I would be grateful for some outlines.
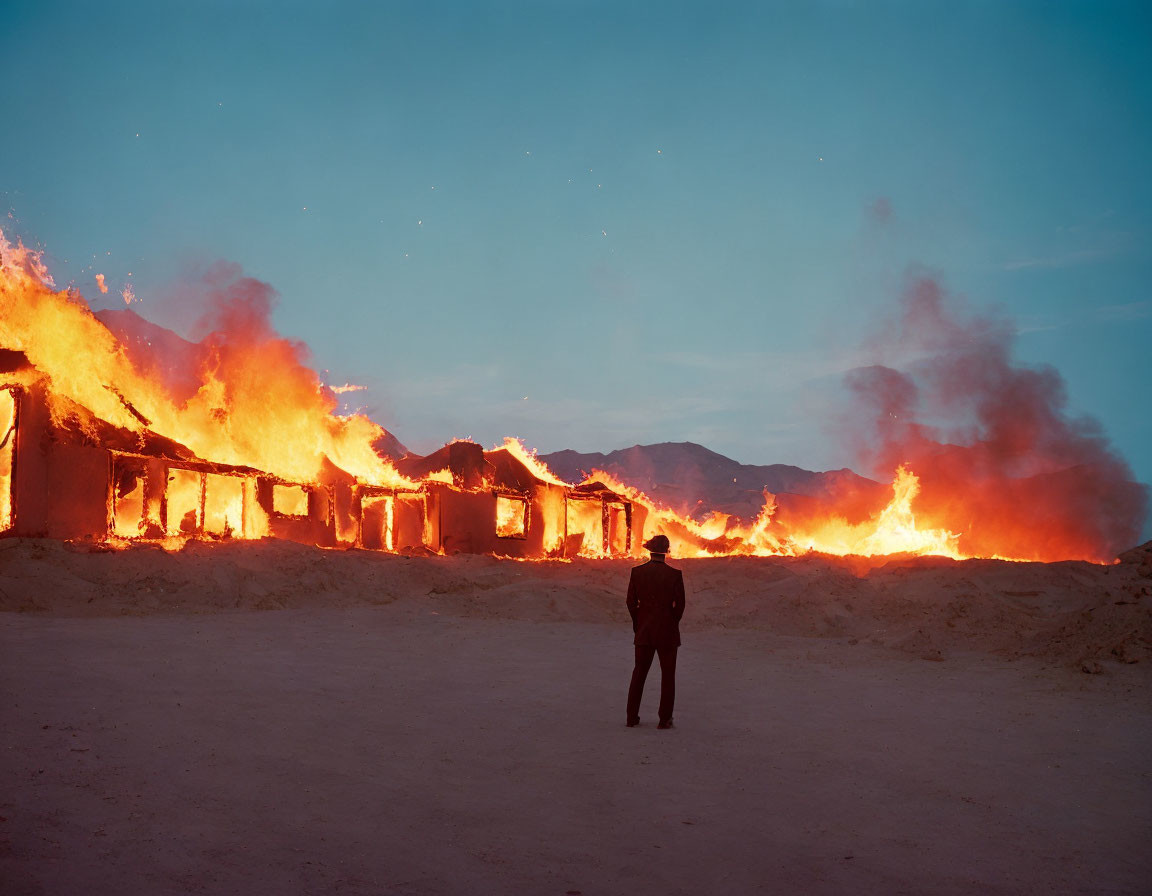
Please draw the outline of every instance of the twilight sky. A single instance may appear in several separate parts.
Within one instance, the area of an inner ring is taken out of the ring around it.
[[[866,359],[859,347],[894,309],[907,271],[927,269],[976,309],[999,308],[1019,324],[1018,358],[1062,371],[1073,411],[1095,415],[1143,482],[1152,481],[1152,250],[1152,62],[1152,18],[1145,3],[610,3],[537,0],[517,3],[73,3],[7,0],[0,15],[0,209],[6,230],[44,248],[58,284],[73,283],[97,307],[124,307],[117,293],[131,282],[143,316],[188,331],[179,285],[214,259],[231,259],[281,293],[274,321],[285,336],[306,341],[330,381],[370,387],[347,396],[418,451],[462,435],[490,444],[515,434],[543,452],[564,448],[606,451],[639,443],[693,439],[747,463],[791,463],[817,470],[853,464],[848,448],[829,434],[843,372]]]

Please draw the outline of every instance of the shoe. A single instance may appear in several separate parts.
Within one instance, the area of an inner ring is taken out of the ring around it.
[[[640,722],[639,717],[634,719],[629,719],[626,724],[626,727],[635,727],[639,726]]]
[[[658,729],[663,730],[671,729],[674,727],[673,722],[671,719],[664,721],[660,721],[657,726]]]

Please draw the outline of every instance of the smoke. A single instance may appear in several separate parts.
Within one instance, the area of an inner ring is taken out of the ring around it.
[[[271,321],[278,297],[271,285],[245,274],[238,264],[218,261],[180,283],[179,293],[182,316],[196,319],[189,327],[191,341],[126,309],[97,312],[97,317],[117,337],[133,367],[150,382],[160,384],[179,414],[189,446],[212,459],[252,465],[294,479],[313,480],[327,459],[347,471],[373,481],[388,481],[396,476],[384,467],[374,446],[378,444],[402,455],[402,447],[382,427],[361,415],[338,416],[339,398],[308,365],[309,351],[305,343],[282,337]]]
[[[893,210],[890,200],[885,197],[878,197],[867,207],[867,215],[869,220],[874,224],[882,225],[887,223],[892,218]]]
[[[240,264],[218,260],[198,277],[200,314],[194,328],[193,336],[202,340],[207,336],[228,341],[261,342],[279,338],[271,322],[271,315],[279,296],[270,284],[244,274]],[[302,343],[296,343],[300,350],[307,351]]]
[[[855,370],[845,378],[854,405],[849,432],[858,461],[883,477],[903,463],[920,477],[922,490],[916,503],[917,521],[957,533],[964,553],[1039,559],[1060,556],[1106,561],[1137,542],[1148,508],[1148,488],[1135,482],[1129,465],[1115,453],[1096,419],[1070,416],[1063,378],[1053,366],[1026,366],[1012,359],[1016,331],[1004,316],[972,313],[946,294],[936,279],[921,275],[909,278],[898,315],[876,347],[880,356],[904,358],[903,369],[881,364]]]
[[[175,402],[185,406],[196,394],[217,380],[225,391],[220,400],[242,394],[284,389],[303,392],[311,405],[322,388],[316,373],[306,366],[310,351],[304,343],[281,338],[271,320],[278,296],[271,285],[246,275],[238,264],[220,260],[181,282],[179,292],[182,313],[193,321],[189,326],[191,341],[128,310],[96,312],[96,316],[119,338],[137,370],[162,381]]]
[[[277,332],[272,322],[272,313],[279,295],[269,284],[244,274],[239,265],[221,261],[207,270],[203,277],[205,310],[194,328],[200,343],[207,353],[206,371],[227,388],[226,399],[230,405],[253,406],[267,401],[284,402],[286,407],[308,408],[319,417],[326,417],[337,408],[337,400],[322,385],[318,376],[307,364],[310,352],[305,342],[286,339]]]

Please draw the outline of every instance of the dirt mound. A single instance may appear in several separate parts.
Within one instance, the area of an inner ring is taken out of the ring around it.
[[[1103,660],[1135,662],[1152,658],[1152,543],[1129,551],[1112,567],[1073,561],[1053,564],[901,557],[875,569],[854,559],[812,555],[800,558],[716,558],[680,561],[689,587],[685,631],[722,628],[767,630],[780,634],[878,644],[929,660],[945,659],[951,651],[977,651],[1008,657],[1031,656],[1091,667]],[[396,604],[401,608],[489,619],[626,623],[623,597],[630,561],[519,562],[484,556],[408,557],[356,550],[332,551],[273,540],[225,543],[191,542],[174,553],[139,544],[113,551],[103,546],[30,539],[0,539],[0,611],[75,616],[184,614]]]

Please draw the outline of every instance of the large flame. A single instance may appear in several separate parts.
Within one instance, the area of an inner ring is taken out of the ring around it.
[[[384,429],[363,415],[340,416],[334,413],[338,403],[313,372],[302,364],[299,347],[272,334],[252,296],[240,294],[219,310],[218,327],[201,344],[196,391],[185,402],[175,399],[161,377],[146,375],[131,359],[127,350],[95,316],[77,292],[55,290],[38,254],[21,245],[11,246],[0,232],[0,347],[22,351],[31,363],[49,378],[54,392],[82,405],[104,420],[137,433],[147,428],[182,443],[200,456],[222,463],[252,466],[292,481],[316,481],[325,459],[365,482],[380,485],[413,486],[373,450],[373,443],[385,435]]]
[[[1112,560],[1118,529],[1107,512],[1118,507],[1126,520],[1141,517],[1140,491],[1124,490],[1126,466],[1107,452],[1093,432],[1072,426],[1062,417],[1055,373],[1021,371],[1008,364],[1006,342],[994,327],[978,323],[964,329],[942,312],[938,293],[921,285],[909,306],[908,319],[927,320],[949,351],[936,360],[940,404],[960,402],[955,384],[966,370],[983,379],[994,398],[965,399],[976,405],[986,435],[969,448],[932,440],[927,427],[914,422],[915,388],[902,374],[881,366],[858,372],[852,386],[876,412],[875,456],[883,470],[894,470],[891,500],[869,513],[847,490],[798,508],[790,494],[781,506],[767,490],[759,513],[750,523],[719,512],[679,513],[605,470],[593,470],[580,488],[560,478],[517,438],[499,445],[541,482],[565,488],[563,530],[548,535],[569,555],[615,556],[629,551],[629,502],[644,513],[644,532],[667,534],[676,556],[793,556],[811,552],[868,556],[906,554],[1043,560],[1069,559]],[[431,483],[453,486],[451,469],[431,471],[417,481],[404,477],[376,450],[388,433],[363,414],[339,415],[337,395],[359,389],[353,385],[327,387],[305,363],[306,347],[280,337],[270,325],[271,288],[226,266],[215,271],[205,334],[200,342],[153,348],[149,340],[118,339],[75,290],[57,290],[39,254],[0,235],[0,348],[19,350],[50,383],[50,410],[62,419],[78,403],[96,417],[134,433],[155,432],[216,463],[251,467],[292,483],[319,483],[335,466],[367,487],[416,489]],[[166,536],[177,538],[193,532],[252,537],[267,529],[244,516],[253,483],[207,473],[175,471],[168,484]],[[0,390],[0,531],[9,526],[15,404],[9,391]],[[134,537],[147,497],[130,476],[119,487],[111,522],[114,535]],[[372,522],[371,544],[392,548],[395,516],[405,508],[374,491],[364,499],[363,512]],[[530,512],[528,500],[504,494],[497,504],[496,534],[504,538],[524,538]],[[291,517],[308,514],[308,493],[296,486],[277,485],[272,496],[275,512]],[[1009,386],[1036,400],[1022,406],[1008,401]],[[1100,494],[1092,514],[1069,513],[1066,508],[1086,506]],[[992,461],[1010,459],[1008,474]]]
[[[667,508],[603,470],[593,470],[588,481],[599,481],[645,507],[658,530],[669,536],[674,555],[694,557],[740,554],[762,556],[794,556],[812,551],[836,555],[855,554],[865,556],[897,554],[937,555],[963,559],[956,545],[957,536],[944,530],[918,528],[911,505],[920,488],[916,475],[902,466],[897,469],[892,485],[893,497],[883,509],[867,522],[852,524],[837,516],[827,517],[810,529],[786,528],[772,523],[776,508],[775,496],[767,492],[762,510],[751,524],[743,524],[722,513],[713,512],[699,522]]]
[[[793,538],[810,549],[831,554],[872,556],[899,553],[927,554],[963,558],[957,546],[958,535],[942,529],[918,528],[911,504],[920,491],[919,478],[903,466],[899,466],[892,484],[893,498],[875,518],[865,523],[852,525],[841,519],[832,519],[812,531],[795,533]]]

